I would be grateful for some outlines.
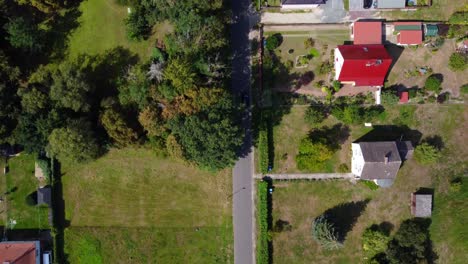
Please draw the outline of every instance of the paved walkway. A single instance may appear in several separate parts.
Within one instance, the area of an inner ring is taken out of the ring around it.
[[[304,179],[317,180],[338,179],[354,179],[354,175],[351,173],[313,173],[309,174],[268,174],[264,176],[272,179],[275,180],[289,180]],[[264,177],[260,174],[256,174],[255,177],[260,179]]]

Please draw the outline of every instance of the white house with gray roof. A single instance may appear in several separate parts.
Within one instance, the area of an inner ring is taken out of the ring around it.
[[[378,185],[382,187],[389,187],[393,184],[403,160],[408,157],[408,149],[412,148],[411,142],[407,141],[403,144],[396,144],[399,142],[393,141],[384,141],[382,142],[364,142],[352,143],[352,149],[351,172],[358,178],[365,180],[369,180],[373,181]],[[405,150],[401,152],[398,146],[404,146]]]

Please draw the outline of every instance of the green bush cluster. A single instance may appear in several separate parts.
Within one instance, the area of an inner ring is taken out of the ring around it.
[[[468,94],[468,84],[466,84],[460,87],[460,92],[463,94]]]
[[[269,232],[268,219],[268,182],[262,181],[257,184],[258,203],[257,212],[257,217],[259,229],[257,243],[256,247],[257,249],[257,264],[269,264],[269,247],[268,245],[269,241],[269,237],[268,230]]]
[[[378,255],[384,253],[387,248],[387,245],[390,240],[390,238],[387,233],[383,231],[380,227],[376,225],[372,225],[372,226],[366,229],[363,234],[362,239],[362,246],[364,253],[364,259],[372,263],[372,259],[374,259]]]
[[[468,66],[467,67],[468,61],[468,57],[459,53],[454,53],[450,56],[448,65],[451,70],[454,71],[461,71],[465,70]]]
[[[381,94],[381,98],[382,104],[390,105],[394,105],[398,103],[399,102],[399,98],[394,91],[383,91]]]
[[[332,109],[331,114],[336,118],[346,124],[358,124],[364,122],[370,122],[376,119],[386,111],[383,107],[379,106],[364,107],[357,104],[343,104],[341,105],[335,105]]]
[[[270,50],[271,51],[277,48],[281,45],[282,39],[282,35],[279,33],[277,33],[272,35],[268,37],[267,36],[266,43],[266,49]]]
[[[305,113],[305,121],[312,125],[315,125],[320,123],[324,121],[327,116],[327,113],[324,105],[320,104],[313,104],[308,107]]]

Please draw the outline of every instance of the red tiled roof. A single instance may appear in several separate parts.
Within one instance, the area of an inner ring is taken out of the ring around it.
[[[382,22],[364,21],[357,21],[359,22],[355,22],[353,26],[354,44],[381,44],[382,42]]]
[[[409,93],[406,91],[402,92],[400,94],[400,103],[407,103],[409,100]]]
[[[408,30],[402,30],[404,31],[400,31],[397,36],[397,41],[399,44],[418,45],[422,43],[423,39],[423,35],[422,30],[420,31]]]
[[[339,45],[338,49],[344,60],[343,65],[338,78],[339,81],[351,81],[355,82],[355,86],[379,86],[383,85],[385,77],[386,76],[392,62],[392,59],[383,45]]]
[[[8,262],[18,264],[36,264],[36,246],[35,242],[19,242],[15,243],[11,242],[4,242],[0,244],[0,263]]]

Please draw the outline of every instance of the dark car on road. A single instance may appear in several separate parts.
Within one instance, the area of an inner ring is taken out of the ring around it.
[[[368,9],[372,6],[373,0],[363,0],[363,7],[364,9]]]

